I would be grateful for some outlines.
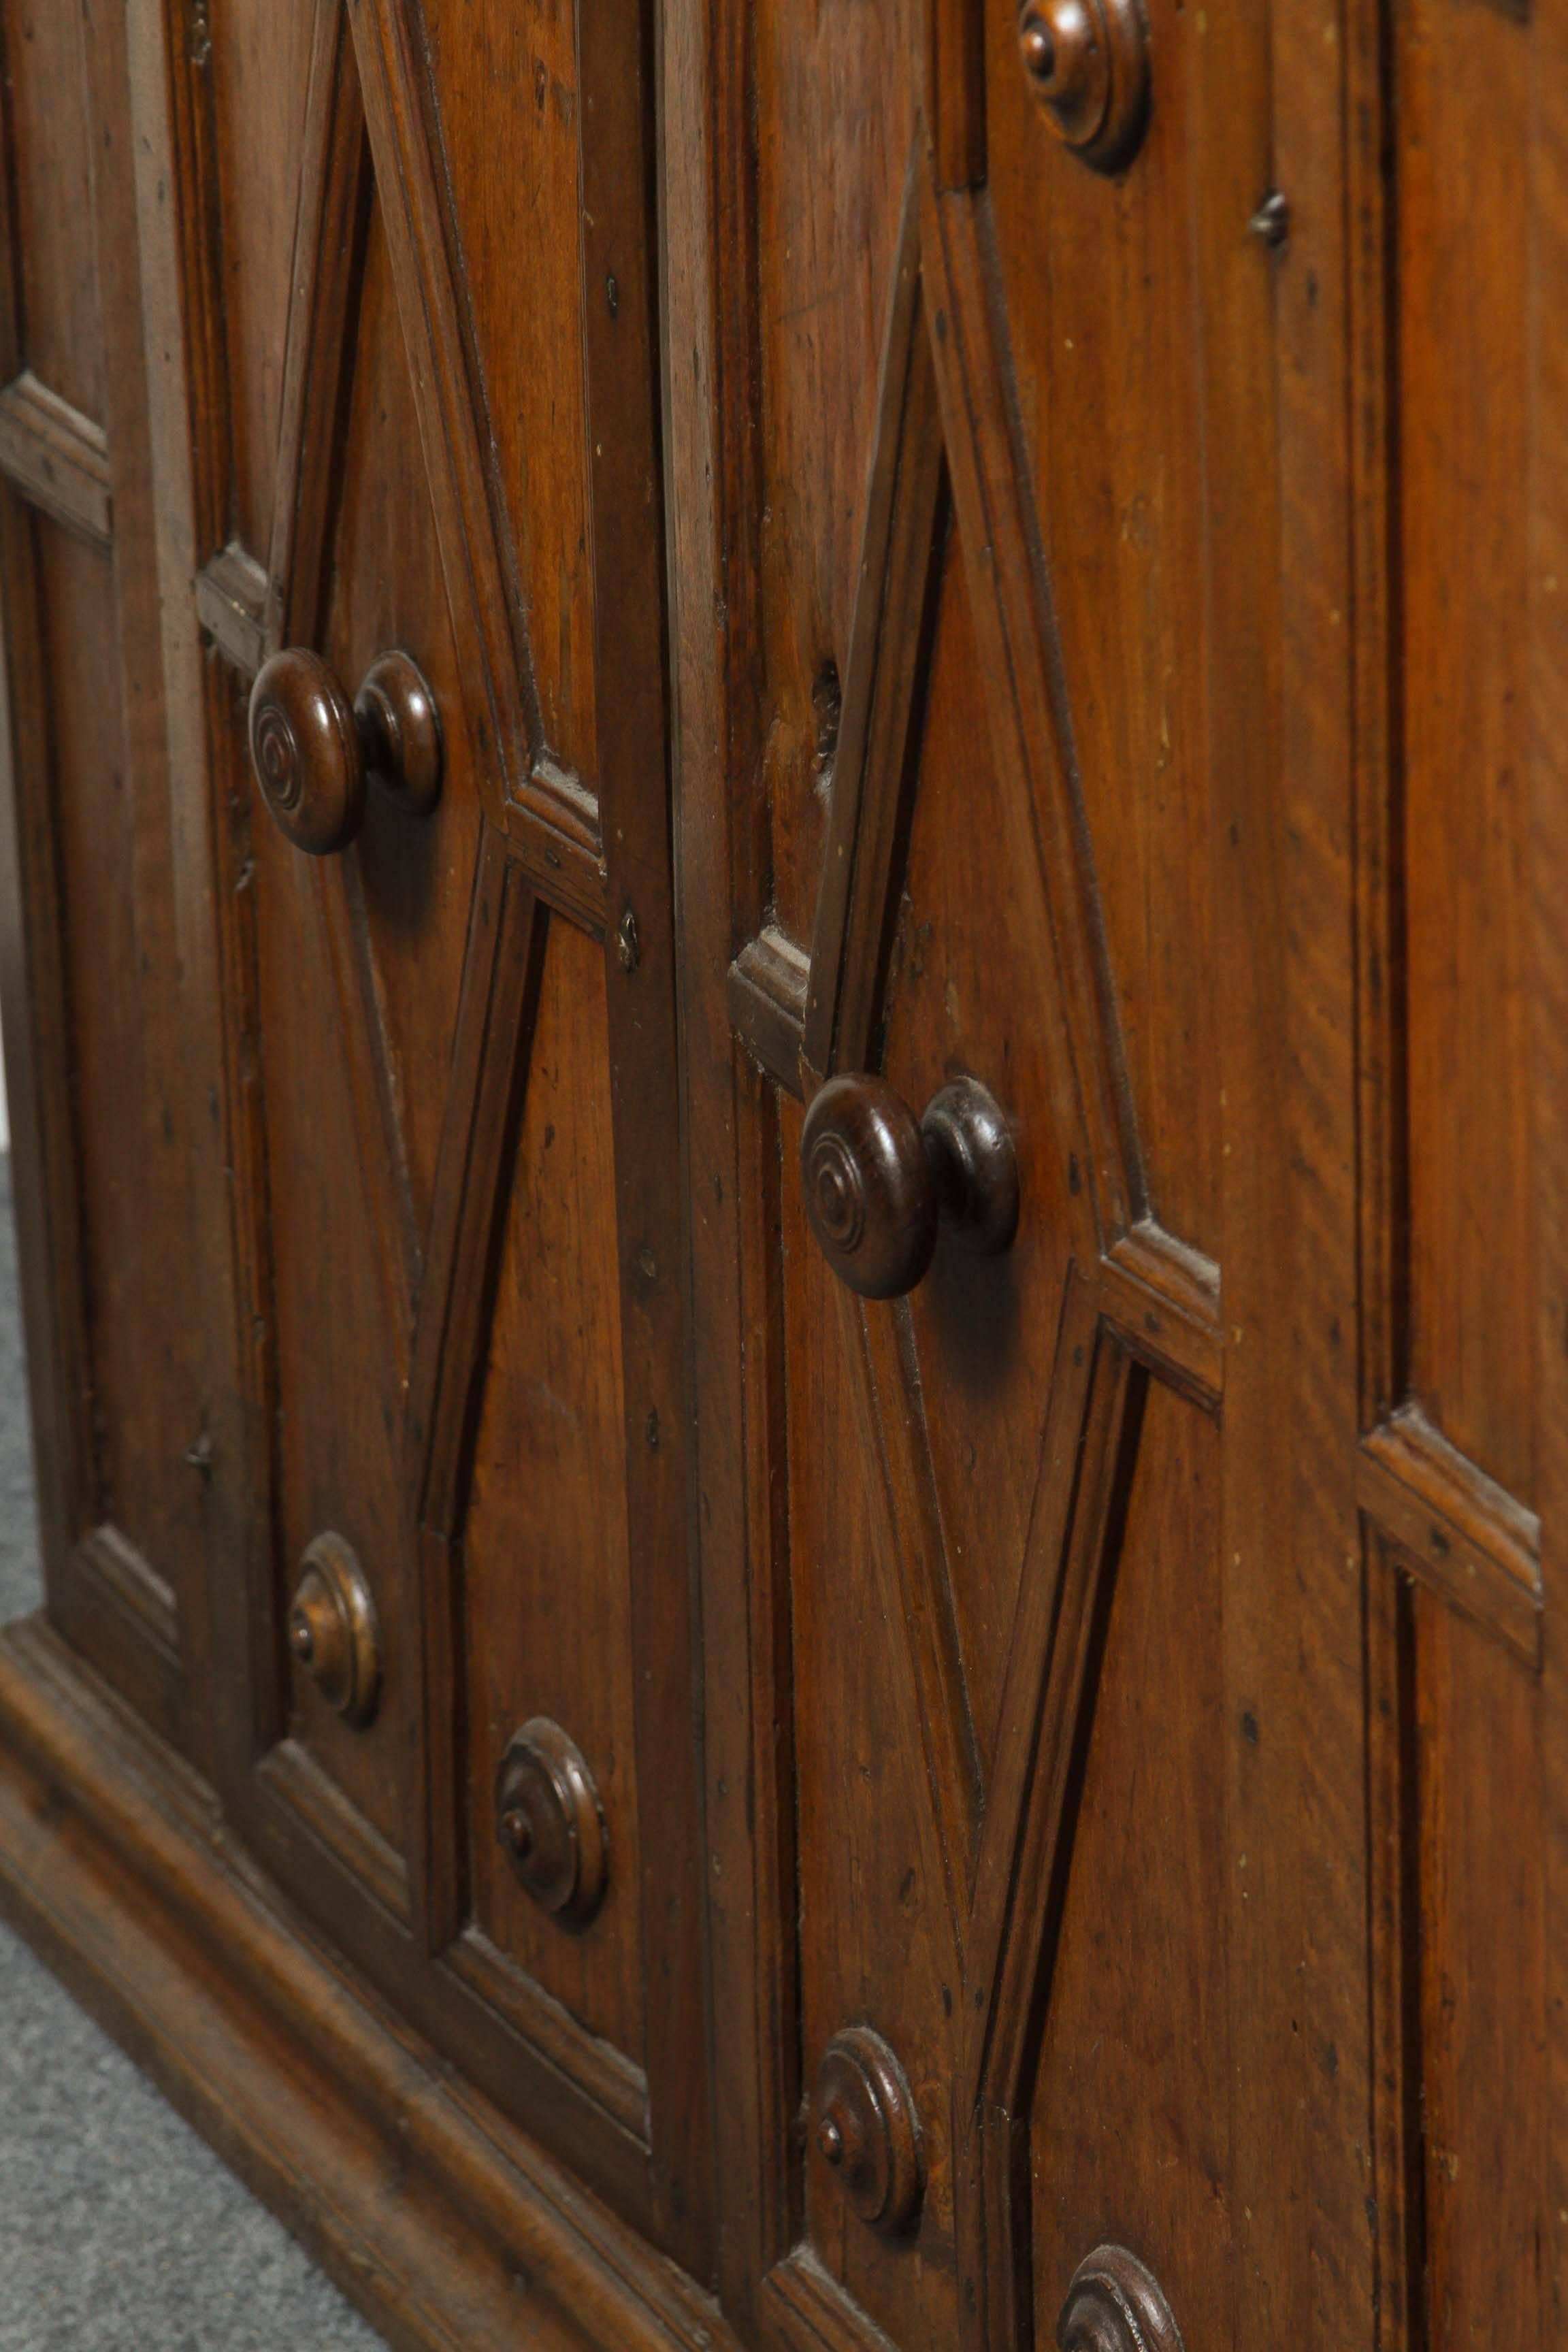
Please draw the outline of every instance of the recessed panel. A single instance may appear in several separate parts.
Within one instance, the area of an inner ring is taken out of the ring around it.
[[[375,785],[368,793],[363,827],[349,857],[353,925],[364,967],[365,1014],[383,1060],[407,1171],[415,1228],[423,1242],[428,1227],[479,836],[479,797],[407,362],[378,202],[372,209],[358,314],[331,569],[325,653],[351,694],[373,660],[392,648],[408,653],[426,678],[439,716],[443,744],[442,791],[433,810],[416,814]]]
[[[808,2133],[805,2164],[806,2232],[821,2261],[907,2352],[951,2347],[957,2326],[949,2101],[962,1984],[941,1846],[928,1780],[876,1419],[860,1333],[861,1305],[828,1271],[802,1213],[798,1182],[799,1113],[784,1105],[785,1310],[791,1416],[789,1454],[800,1883],[803,2060],[809,2088],[831,2038],[847,2025],[867,2022],[893,2048],[910,2082],[925,2132],[926,2189],[914,2244],[889,2242],[857,2215]],[[966,1906],[965,1857],[952,1856]],[[883,1303],[865,1311],[886,1319],[899,1311]]]
[[[1226,724],[1223,707],[1211,717],[1204,589],[1209,486],[1203,457],[1203,310],[1192,105],[1203,72],[1204,11],[1154,0],[1148,10],[1156,94],[1146,137],[1130,173],[1111,183],[1063,147],[1020,66],[1016,8],[986,10],[988,173],[1020,422],[1061,645],[1063,679],[1153,1213],[1172,1234],[1219,1257],[1219,1083],[1212,976],[1210,724]],[[1226,221],[1227,263],[1246,221]]]
[[[605,286],[584,287],[580,231],[580,143],[591,131],[579,92],[575,12],[551,0],[478,0],[478,5],[424,0],[444,184],[449,188],[461,260],[457,282],[472,289],[471,327],[482,375],[481,416],[499,471],[510,551],[519,572],[545,741],[557,757],[591,781],[596,772],[593,633],[594,602],[582,304],[612,299]]]
[[[195,36],[210,77],[222,210],[223,289],[233,461],[233,535],[263,563],[270,546],[286,337],[314,19],[324,0],[300,0],[281,8],[275,0],[207,0],[205,34]]]
[[[758,302],[762,338],[763,633],[768,650],[765,757],[773,817],[777,920],[790,937],[811,940],[825,825],[827,769],[847,652],[877,405],[878,378],[911,127],[909,30],[900,10],[835,0],[804,10],[792,0],[765,0],[756,21]]]
[[[500,1952],[564,2004],[581,2023],[637,2059],[645,2050],[639,1937],[640,1903],[617,1242],[603,949],[563,918],[551,922],[500,1264],[463,1549],[473,1922]],[[607,1892],[594,1919],[576,1927],[542,1909],[519,1882],[497,1838],[496,1779],[512,1735],[537,1717],[550,1717],[577,1747],[599,1791],[608,1839]]]
[[[91,21],[86,11],[37,0],[10,0],[0,26],[5,82],[5,163],[15,209],[14,248],[20,261],[21,359],[47,386],[96,422],[103,415],[103,346],[100,318],[93,191],[89,146],[84,29]]]
[[[1440,1432],[1523,1503],[1535,1503],[1531,1428],[1532,1326],[1538,1286],[1532,1248],[1530,1037],[1534,874],[1530,851],[1531,604],[1556,582],[1531,582],[1528,555],[1536,324],[1531,307],[1532,170],[1540,112],[1531,32],[1494,10],[1457,0],[1418,0],[1397,15],[1401,540],[1405,782],[1401,870],[1407,961],[1411,1380]]]
[[[944,1234],[930,1273],[910,1300],[919,1378],[971,1706],[984,1763],[993,1748],[1025,1546],[1037,1485],[1064,1277],[1070,1255],[1073,1157],[1054,1097],[1046,1025],[1058,995],[1048,918],[1026,810],[1005,799],[994,770],[963,550],[954,532],[946,552],[912,814],[887,991],[886,1074],[918,1115],[950,1077],[972,1075],[992,1092],[1010,1127],[1018,1160],[1020,1212],[1016,1242],[999,1256],[981,1257]]]
[[[1268,1858],[1231,1852],[1227,1837],[1219,1526],[1220,1443],[1214,1423],[1166,1388],[1150,1386],[1097,1668],[1062,1910],[1050,1933],[1037,1996],[1044,2020],[1032,2098],[1033,2273],[1037,2341],[1049,2344],[1067,2284],[1083,2256],[1107,2241],[1130,2248],[1157,2273],[1189,2345],[1232,2342],[1227,1943],[1230,1874],[1266,1871]],[[1269,1738],[1269,1725],[1255,1721],[1247,1737]]]
[[[177,967],[167,813],[159,792],[139,793],[127,760],[113,652],[119,622],[109,558],[44,520],[24,523],[37,549],[50,759],[20,780],[23,791],[51,794],[62,870],[70,1035],[56,1048],[68,1053],[77,1141],[88,1360],[78,1370],[89,1391],[89,1461],[82,1463],[76,1534],[100,1520],[113,1525],[180,1598],[195,1604],[205,1570],[205,1489],[199,1469],[185,1458],[205,1429],[199,1313],[187,1282],[191,1197],[182,1103],[184,1066],[178,1036]]]
[[[321,1693],[314,1676],[298,1663],[289,1668],[293,1730],[383,1838],[402,1848],[412,1731],[417,1714],[416,1664],[405,1612],[408,1542],[401,1504],[401,1350],[407,1349],[390,1265],[379,1241],[377,1202],[388,1176],[384,1137],[352,1086],[354,1008],[336,996],[328,925],[341,919],[342,877],[331,864],[296,852],[269,824],[257,797],[253,815],[262,1054],[266,1085],[282,1533],[279,1603],[288,1604],[306,1547],[324,1530],[342,1536],[361,1560],[380,1622],[383,1686],[374,1722],[353,1727]]]
[[[1474,2341],[1478,2314],[1493,2340],[1528,2351],[1555,2339],[1544,2317],[1537,2268],[1545,2229],[1547,1962],[1539,1685],[1517,1661],[1427,1592],[1412,1593],[1408,1637],[1414,1644],[1414,1786],[1406,1814],[1405,1869],[1419,1898],[1405,1930],[1415,1941],[1405,1982],[1417,1988],[1418,2030],[1406,2038],[1407,2061],[1419,2081],[1406,2084],[1406,2109],[1421,2118],[1420,2145],[1410,2151],[1421,2188],[1415,2236],[1426,2299],[1424,2344],[1433,2352],[1454,2352]]]

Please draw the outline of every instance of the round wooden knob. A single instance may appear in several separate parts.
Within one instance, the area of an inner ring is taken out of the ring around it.
[[[287,1632],[289,1652],[331,1704],[350,1722],[361,1727],[373,1718],[379,1696],[381,1675],[379,1627],[374,1601],[358,1557],[342,1537],[328,1530],[314,1538],[302,1556],[299,1580],[289,1614]]]
[[[813,2104],[816,2148],[859,2219],[887,2236],[909,2231],[918,2216],[924,2185],[921,2136],[914,2100],[904,2071],[889,2044],[869,2026],[857,2025],[839,2032],[829,2043],[819,2066]]]
[[[608,1877],[608,1840],[595,1784],[583,1756],[565,1732],[549,1718],[537,1717],[525,1724],[510,1741],[498,1772],[496,1803],[498,1837],[521,1884],[543,1909],[564,1921],[581,1925],[592,1917],[602,1901]]]
[[[416,664],[403,652],[384,653],[370,667],[352,709],[329,666],[308,648],[288,648],[268,658],[256,677],[249,703],[249,739],[253,769],[270,812],[288,840],[310,855],[327,855],[347,846],[363,824],[367,780],[373,779],[419,812],[429,809],[439,795],[442,763],[441,731],[433,697]]]
[[[942,1222],[965,1245],[985,1255],[1007,1249],[1016,1235],[1018,1210],[1016,1156],[1005,1119],[989,1092],[974,1078],[959,1078],[939,1089],[920,1123],[900,1096],[879,1077],[862,1075],[832,1078],[818,1090],[806,1115],[800,1145],[805,1208],[814,1233],[834,1271],[857,1293],[874,1299],[903,1296],[919,1283],[930,1265]]]
[[[1061,2352],[1184,2352],[1182,2336],[1157,2280],[1145,2265],[1124,2248],[1109,2244],[1097,2248],[1077,2267],[1057,2323],[1057,2341]]]
[[[1022,0],[1018,21],[1019,51],[1026,80],[1064,143],[1093,168],[1112,173],[1131,163],[1146,126],[1150,92],[1149,37],[1141,0]]]

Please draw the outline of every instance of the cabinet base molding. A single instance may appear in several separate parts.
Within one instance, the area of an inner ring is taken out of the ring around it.
[[[675,2352],[675,2347],[733,2348],[737,2341],[712,2305],[477,2095],[317,1943],[231,1837],[207,1786],[155,1744],[40,1617],[0,1634],[0,1911],[395,2347],[412,2352],[485,2352],[526,2343],[542,2352]]]

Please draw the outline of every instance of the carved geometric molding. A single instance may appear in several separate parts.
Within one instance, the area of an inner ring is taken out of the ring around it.
[[[995,1784],[1010,1797],[987,1812],[964,1971],[963,2043],[955,2079],[953,2121],[962,2193],[954,2204],[969,2342],[988,2347],[1028,2347],[1034,2339],[1030,2231],[1031,2061],[1049,1988],[1072,1858],[1072,1773],[1087,1748],[1097,1694],[1097,1663],[1119,1554],[1119,1528],[1136,1456],[1145,1376],[1095,1317],[1091,1295],[1068,1303],[1047,1423],[1047,1445],[1011,1644]]]
[[[240,547],[223,550],[197,579],[202,617],[222,649],[247,675],[282,643],[316,644],[322,623],[342,404],[352,367],[361,256],[373,184],[379,203],[404,334],[479,789],[544,897],[596,931],[603,929],[605,884],[597,796],[550,753],[537,706],[526,625],[504,546],[501,499],[479,426],[485,404],[466,312],[456,290],[452,260],[458,243],[426,126],[434,120],[425,64],[415,56],[403,7],[389,0],[317,0],[285,357],[276,499],[266,567]],[[258,574],[265,586],[259,616],[236,584]]]
[[[447,260],[452,242],[431,161],[419,76],[398,9],[317,0],[306,105],[302,166],[285,343],[275,500],[266,569],[237,545],[223,550],[197,579],[198,611],[220,648],[247,671],[286,643],[320,646],[328,623],[327,601],[372,205],[378,206],[398,302],[458,664],[466,735],[476,752],[475,782],[493,824],[546,898],[596,931],[604,925],[605,883],[596,802],[543,751],[522,622],[510,601],[477,421],[481,406]],[[426,1264],[372,928],[358,857],[353,849],[310,874],[335,1002],[366,1202],[386,1283],[393,1345],[404,1373]],[[531,765],[530,737],[542,748]]]
[[[525,618],[508,562],[501,491],[479,427],[485,408],[470,320],[457,293],[452,262],[458,238],[426,126],[435,119],[427,67],[415,53],[408,10],[396,0],[351,0],[350,14],[363,80],[364,107],[398,302],[413,373],[421,436],[468,714],[482,781],[494,776],[501,791],[495,814],[545,897],[596,929],[604,925],[605,876],[598,805],[595,794],[549,754],[535,693]]]
[[[509,1195],[506,1174],[515,1146],[539,994],[549,919],[500,833],[487,823],[482,831],[437,1165],[425,1281],[420,1296],[404,1430],[405,1475],[412,1520],[418,1531],[423,1617],[418,1648],[423,1679],[426,1803],[423,1834],[426,1929],[431,1950],[445,1950],[460,1930],[463,1892],[459,1879],[465,1807],[455,1702],[458,1682],[460,1600],[458,1555],[476,1433],[497,1266]]]
[[[275,498],[267,562],[263,636],[264,658],[288,644],[319,646],[325,625],[334,484],[340,480],[345,393],[352,368],[372,185],[370,158],[356,59],[340,0],[317,0],[306,104],[301,173],[285,339]]]
[[[857,1374],[853,1383],[861,1446],[881,1473],[892,1545],[876,1548],[873,1557],[895,1573],[880,1601],[887,1623],[904,1625],[919,1715],[928,1785],[955,1950],[963,1952],[974,1862],[984,1803],[981,1762],[963,1667],[951,1569],[943,1533],[907,1299],[883,1306],[860,1300],[844,1287],[839,1297],[847,1349]]]
[[[881,1059],[876,1024],[884,992],[920,729],[919,697],[927,676],[940,581],[946,467],[942,422],[923,310],[915,181],[912,171],[906,190],[883,356],[876,436],[833,778],[833,792],[809,970],[801,1062],[808,1092],[835,1072],[874,1068]]]
[[[1218,1407],[1225,1367],[1217,1267],[1163,1232],[1152,1214],[1125,1075],[1110,963],[1077,789],[1031,486],[1009,406],[1011,363],[979,202],[964,189],[942,194],[930,154],[918,145],[910,173],[894,268],[819,899],[809,961],[776,930],[749,943],[730,971],[729,1002],[737,1036],[756,1061],[806,1100],[834,1074],[881,1067],[896,925],[907,875],[945,565],[959,562],[987,702],[994,791],[985,804],[1016,902],[1038,896],[1049,981],[1038,1024],[1052,1151],[1079,1171],[1056,1205],[1066,1266],[994,1731],[988,1749],[973,1714],[911,1302],[840,1301],[862,1447],[879,1470],[891,1542],[876,1549],[885,1621],[902,1629],[961,1990],[953,2093],[954,2202],[964,2343],[977,2347],[1031,2345],[1029,2153],[1033,2070],[1071,1863],[1073,1777],[1087,1749],[1121,1534],[1151,1371],[1205,1411]],[[798,2258],[773,2275],[778,2310],[832,2303],[837,2333],[857,2341],[863,2326],[850,2301]]]
[[[1224,1376],[1217,1268],[1163,1230],[1151,1213],[1120,1043],[1114,991],[1055,681],[1058,665],[1026,470],[1006,405],[1011,361],[990,289],[981,209],[967,194],[940,195],[919,152],[910,170],[892,278],[863,538],[833,774],[833,796],[803,1006],[800,949],[774,930],[747,944],[731,970],[728,999],[736,1035],[752,1057],[791,1092],[807,1098],[835,1071],[878,1067],[887,968],[902,878],[949,510],[955,520],[980,656],[988,680],[993,755],[1010,822],[1015,871],[1037,875],[1052,941],[1058,1018],[1044,1024],[1057,1131],[1089,1180],[1075,1199],[1073,1244],[1081,1265],[1100,1261],[1105,1315],[1134,1354],[1200,1403],[1216,1405]]]
[[[0,392],[0,472],[35,506],[89,541],[107,548],[113,539],[113,515],[108,442],[104,430],[41,382],[30,370],[25,370]]]
[[[1540,1671],[1543,1652],[1540,1518],[1446,1441],[1415,1405],[1406,1405],[1383,1422],[1361,1442],[1357,1468],[1358,1500],[1363,1515],[1413,1575]]]

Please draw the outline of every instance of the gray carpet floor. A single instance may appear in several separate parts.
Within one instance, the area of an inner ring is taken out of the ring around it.
[[[0,2352],[373,2352],[381,2341],[296,2245],[4,1926],[0,1926]],[[37,1608],[41,1595],[8,1160],[0,1158],[0,1622]]]

